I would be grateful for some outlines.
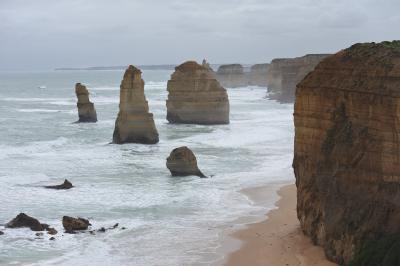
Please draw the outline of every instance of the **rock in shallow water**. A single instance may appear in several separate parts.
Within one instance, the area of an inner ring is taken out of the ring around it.
[[[69,189],[73,187],[72,183],[70,182],[66,179],[65,179],[64,183],[60,185],[49,186],[45,186],[45,188],[52,189],[62,190],[62,189],[64,190]]]
[[[68,216],[64,216],[62,220],[62,223],[66,233],[74,233],[76,229],[77,230],[79,231],[82,230],[87,230],[89,225],[91,225],[89,221],[87,219],[70,217]]]
[[[195,175],[204,178],[206,177],[199,169],[197,165],[197,160],[193,152],[187,147],[183,146],[173,150],[167,160],[166,166],[170,171],[172,176],[186,176]]]
[[[27,215],[24,213],[20,213],[12,220],[5,225],[6,228],[21,228],[25,227],[29,228],[33,231],[43,231],[47,229],[49,225],[43,224],[42,224],[36,219]]]

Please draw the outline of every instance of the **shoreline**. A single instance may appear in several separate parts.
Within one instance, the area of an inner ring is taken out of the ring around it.
[[[281,186],[277,192],[279,199],[275,203],[275,208],[268,212],[262,222],[250,223],[245,228],[234,231],[227,236],[224,240],[221,249],[227,253],[222,265],[233,266],[251,265],[255,266],[260,265],[289,266],[312,266],[335,266],[336,264],[327,260],[321,247],[316,246],[312,244],[311,240],[302,233],[300,227],[296,212],[296,188],[294,184]],[[243,190],[243,193],[255,202],[255,204],[262,204],[260,193],[266,187],[256,187]]]

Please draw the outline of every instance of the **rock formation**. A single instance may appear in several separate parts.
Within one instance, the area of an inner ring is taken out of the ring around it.
[[[215,78],[214,73],[193,61],[188,61],[175,68],[175,72],[171,75],[171,79],[168,81],[167,120],[171,123],[204,124],[229,124],[229,102],[227,92],[219,83]]]
[[[233,88],[247,86],[249,85],[248,75],[244,72],[244,69],[242,65],[238,64],[231,64],[227,65],[221,65],[218,69],[216,75],[217,79],[221,84],[224,87],[229,88]]]
[[[96,111],[94,105],[89,99],[89,93],[86,87],[80,83],[75,84],[75,92],[78,99],[77,105],[78,109],[79,120],[76,122],[97,122],[97,116]]]
[[[293,164],[298,192],[297,212],[303,232],[312,238],[313,242],[323,247],[328,258],[340,264],[347,265],[355,253],[362,252],[363,244],[370,240],[377,241],[387,237],[396,236],[398,241],[400,230],[400,68],[400,41],[390,42],[357,44],[323,60],[297,87],[294,115],[295,131],[294,159]],[[368,253],[379,251],[372,248]],[[379,262],[373,265],[384,265]]]
[[[69,189],[73,187],[72,183],[70,182],[66,179],[65,179],[64,183],[59,185],[45,186],[45,188],[52,189],[60,190],[64,190]]]
[[[264,64],[257,64],[253,65],[250,69],[249,78],[249,84],[254,86],[267,87],[268,83],[267,75],[269,66],[271,64],[266,63]]]
[[[154,123],[153,114],[149,112],[148,102],[145,97],[144,90],[144,82],[141,76],[141,71],[132,65],[131,64],[125,72],[120,88],[120,101],[118,117],[117,116],[113,138],[113,143],[119,144],[128,143],[135,143],[154,144],[159,141],[158,133]]]
[[[268,92],[270,93],[270,98],[275,99],[281,102],[293,102],[294,100],[296,86],[309,72],[313,70],[320,61],[328,56],[327,54],[310,54],[302,57],[292,58],[284,58],[276,59],[272,60],[270,65],[268,68],[266,77],[267,81]]]
[[[187,147],[183,146],[175,149],[171,152],[167,160],[166,166],[170,171],[172,176],[188,176],[193,175],[198,176],[204,178],[206,177],[199,169],[197,165],[197,160],[193,152]]]
[[[62,223],[64,228],[67,233],[74,233],[76,229],[77,230],[79,231],[82,230],[87,230],[89,225],[91,225],[89,221],[87,219],[79,218],[75,218],[67,216],[64,216],[62,219]]]
[[[31,229],[33,231],[43,231],[49,228],[49,226],[45,224],[41,224],[38,220],[32,217],[27,215],[24,213],[20,213],[13,219],[4,226],[7,228],[20,228],[27,227]]]

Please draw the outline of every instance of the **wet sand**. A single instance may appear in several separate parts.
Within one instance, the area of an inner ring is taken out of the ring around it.
[[[327,260],[321,248],[313,245],[310,239],[303,234],[300,229],[296,213],[296,189],[295,185],[288,185],[281,188],[278,192],[280,199],[276,204],[278,208],[269,212],[265,221],[248,225],[247,228],[233,233],[233,237],[242,241],[242,245],[240,249],[230,254],[227,259],[225,265],[232,266],[238,266],[249,265],[256,266],[261,265],[282,266],[294,266],[298,265],[305,266],[334,266],[335,264]],[[251,198],[258,198],[260,188],[256,188],[243,191]]]

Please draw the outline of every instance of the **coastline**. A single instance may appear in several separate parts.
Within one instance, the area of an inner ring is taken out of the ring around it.
[[[312,266],[334,266],[337,265],[327,260],[321,247],[313,245],[310,239],[303,234],[300,229],[296,213],[296,188],[294,184],[282,186],[277,192],[279,199],[275,204],[276,208],[268,212],[267,217],[264,221],[250,224],[247,225],[245,229],[241,229],[232,233],[229,239],[226,239],[222,245],[230,251],[225,259],[223,265],[232,266],[251,265],[255,266],[260,265],[289,266]],[[261,188],[252,188],[242,191],[252,200],[257,203]],[[233,251],[229,244],[232,239],[241,241],[240,248]]]

